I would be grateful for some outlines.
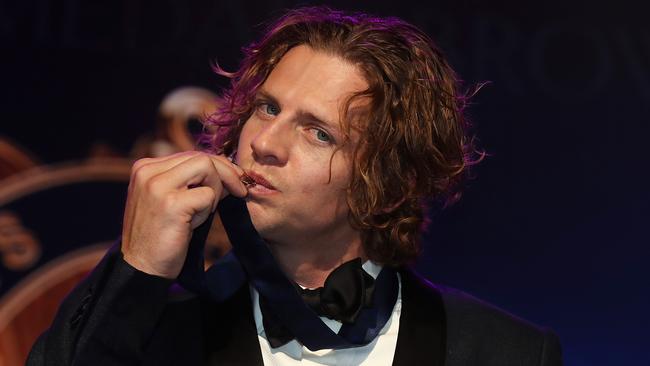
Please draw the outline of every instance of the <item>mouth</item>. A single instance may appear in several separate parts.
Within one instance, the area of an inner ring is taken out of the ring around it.
[[[266,188],[270,190],[278,190],[262,176],[256,173],[251,171],[247,171],[244,175],[241,180],[247,188],[250,188],[259,185]]]

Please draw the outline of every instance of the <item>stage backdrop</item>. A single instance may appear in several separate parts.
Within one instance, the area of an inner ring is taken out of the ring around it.
[[[469,112],[488,157],[477,169],[461,203],[433,216],[418,269],[431,280],[462,289],[539,324],[554,328],[562,340],[567,366],[650,365],[647,331],[650,327],[649,208],[648,138],[650,131],[650,28],[647,21],[650,8],[645,2],[573,1],[552,3],[441,1],[403,1],[328,2],[333,6],[401,17],[425,29],[443,48],[467,86],[490,81],[473,100]],[[47,164],[81,159],[90,155],[128,156],[136,139],[151,132],[158,104],[166,93],[180,86],[193,85],[217,91],[225,82],[210,71],[210,63],[216,60],[227,70],[236,67],[240,48],[257,36],[263,21],[297,4],[291,1],[155,1],[7,0],[0,2],[0,132]]]

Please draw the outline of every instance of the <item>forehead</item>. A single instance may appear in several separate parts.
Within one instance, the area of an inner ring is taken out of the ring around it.
[[[349,96],[368,89],[368,84],[360,70],[353,64],[337,56],[321,51],[313,50],[310,46],[301,45],[293,48],[285,54],[270,74],[262,86],[262,90],[277,100],[283,112],[289,113],[296,111],[311,113],[326,122],[338,124],[341,118],[340,111]],[[363,100],[356,100],[350,106],[349,113],[359,112],[364,106]]]

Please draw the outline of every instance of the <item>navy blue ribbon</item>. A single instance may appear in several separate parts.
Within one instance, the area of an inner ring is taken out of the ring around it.
[[[303,300],[291,282],[281,270],[267,246],[254,228],[244,200],[233,196],[229,196],[220,201],[217,209],[233,249],[204,272],[204,247],[214,214],[209,217],[207,221],[194,231],[183,270],[178,278],[179,284],[191,291],[209,296],[220,303],[234,294],[248,280],[266,300],[268,306],[284,326],[305,346],[312,351],[324,349],[342,349],[366,345],[375,339],[390,317],[397,298],[399,285],[396,271],[388,267],[383,268],[376,279],[372,307],[362,309],[354,323],[343,325],[338,334],[332,331]]]

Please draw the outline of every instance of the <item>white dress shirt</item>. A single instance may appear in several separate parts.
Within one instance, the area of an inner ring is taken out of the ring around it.
[[[259,302],[259,294],[251,285],[251,290],[255,321],[264,365],[269,366],[314,365],[326,365],[349,366],[356,365],[371,366],[388,366],[392,364],[397,341],[401,308],[401,280],[398,273],[399,290],[397,299],[391,316],[376,338],[371,342],[364,346],[338,350],[328,349],[316,351],[311,351],[294,339],[286,344],[275,349],[271,348],[265,334]],[[366,261],[361,267],[375,279],[383,267],[371,261]],[[340,330],[342,323],[325,317],[319,318],[331,329],[336,333]]]

